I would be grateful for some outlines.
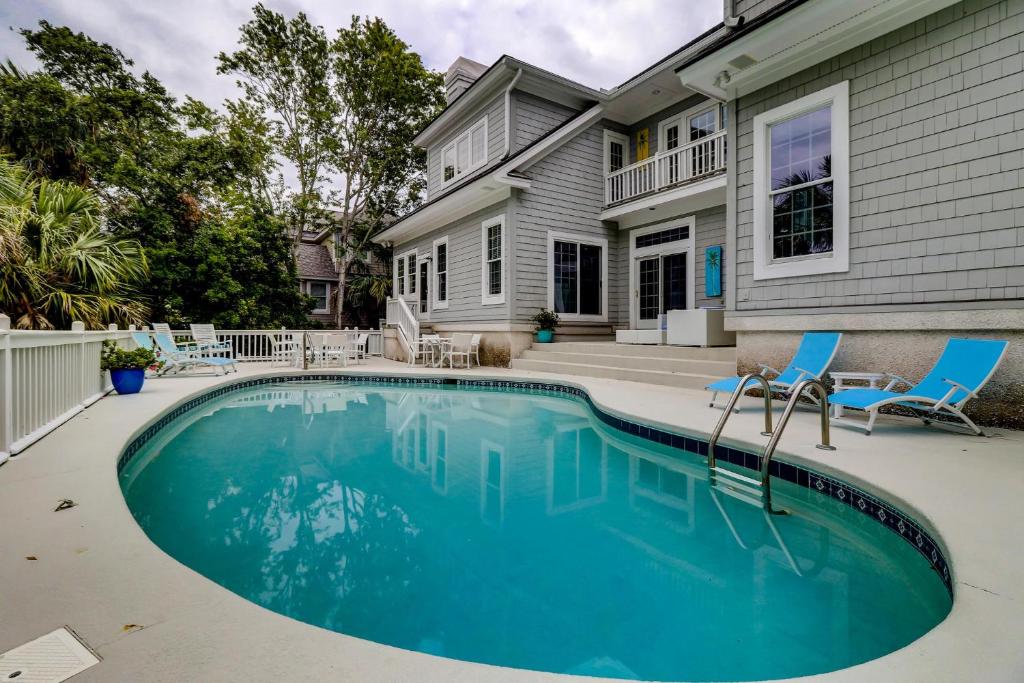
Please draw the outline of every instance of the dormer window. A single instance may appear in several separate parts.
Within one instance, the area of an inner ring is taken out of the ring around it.
[[[484,117],[445,146],[442,151],[443,171],[443,182],[448,183],[484,165],[487,159],[487,119]]]

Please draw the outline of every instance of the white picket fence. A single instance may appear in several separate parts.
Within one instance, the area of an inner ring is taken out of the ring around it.
[[[0,313],[0,463],[28,447],[112,390],[108,373],[99,370],[103,341],[114,340],[126,348],[136,348],[129,330],[85,331],[81,323],[75,323],[71,331],[26,331],[10,329],[10,319]],[[232,343],[232,354],[239,362],[268,362],[272,360],[272,335],[279,339],[286,337],[300,341],[307,330],[218,330],[218,338]],[[368,334],[367,355],[383,356],[383,336],[381,330],[349,330],[325,330],[354,336]],[[175,335],[190,338],[190,331],[175,331]],[[308,330],[313,333],[326,331]]]

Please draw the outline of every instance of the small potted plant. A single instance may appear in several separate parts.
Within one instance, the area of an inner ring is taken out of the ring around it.
[[[552,310],[543,308],[530,319],[536,326],[536,341],[540,343],[548,343],[552,341],[555,329],[558,325],[560,321],[558,315]]]
[[[141,390],[144,380],[146,369],[156,364],[156,358],[152,350],[142,347],[132,350],[121,349],[112,341],[107,340],[104,344],[101,359],[101,369],[110,371],[111,381],[118,394],[132,394],[137,393]]]

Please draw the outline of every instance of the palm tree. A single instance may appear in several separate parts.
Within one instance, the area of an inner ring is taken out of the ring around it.
[[[138,241],[121,239],[103,228],[102,205],[93,191],[67,182],[33,178],[21,165],[0,158],[0,310],[10,315],[16,327],[23,329],[50,329],[67,326],[72,321],[81,321],[91,328],[99,328],[108,322],[141,323],[148,311],[135,286],[149,273],[145,256]]]

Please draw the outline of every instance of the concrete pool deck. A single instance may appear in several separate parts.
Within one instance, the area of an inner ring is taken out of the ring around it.
[[[167,409],[214,386],[258,375],[300,371],[256,366],[225,377],[195,376],[148,381],[141,395],[103,399],[0,468],[0,649],[1,653],[67,623],[104,659],[74,681],[266,681],[289,680],[416,681],[564,681],[581,679],[449,660],[372,643],[298,622],[248,602],[178,563],[149,541],[127,510],[116,476],[116,458],[133,435]],[[880,419],[872,436],[840,427],[831,430],[835,453],[814,449],[819,437],[817,413],[795,413],[780,444],[777,458],[833,475],[877,495],[920,520],[945,549],[955,579],[955,601],[950,615],[932,631],[898,652],[852,668],[803,679],[826,681],[1024,681],[1024,652],[1019,643],[1024,630],[1024,433],[993,429],[989,439],[953,434],[901,419]],[[684,431],[707,435],[721,413],[707,406],[708,395],[700,392],[628,382],[489,368],[438,371],[376,359],[343,372],[491,377],[561,381],[583,387],[602,408]],[[731,419],[724,436],[735,445],[763,446],[760,410],[745,410]],[[53,510],[66,497],[78,505],[58,513]]]

